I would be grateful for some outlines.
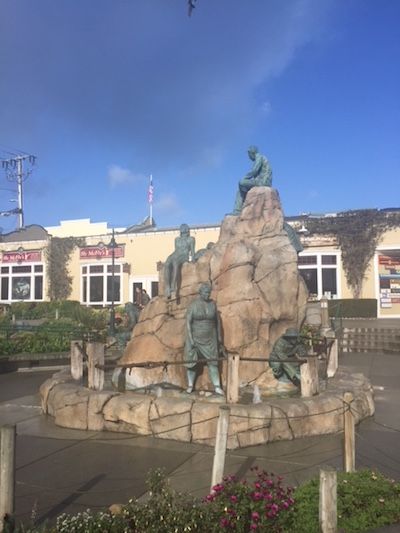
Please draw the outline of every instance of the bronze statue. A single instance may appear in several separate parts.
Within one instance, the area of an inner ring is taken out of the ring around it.
[[[294,328],[288,328],[285,332],[275,343],[269,357],[269,365],[272,369],[275,378],[282,381],[291,381],[295,386],[300,386],[300,364],[295,362],[297,357],[303,357],[307,355],[307,349],[301,341],[298,330]],[[293,362],[287,362],[286,359],[293,359]]]
[[[195,255],[195,241],[194,237],[191,237],[189,227],[186,223],[180,226],[180,236],[175,239],[175,249],[173,253],[169,255],[165,263],[164,269],[165,296],[170,299],[173,292],[176,293],[178,288],[178,279],[180,275],[181,266],[185,262],[193,259]]]
[[[137,322],[139,318],[140,310],[137,304],[130,302],[126,302],[124,309],[125,313],[125,317],[123,323],[119,326],[115,337],[119,348],[124,348],[131,338],[132,331]]]
[[[212,242],[209,242],[206,247],[206,248],[199,249],[195,254],[194,256],[194,260],[195,262],[199,259],[216,244]]]
[[[216,394],[220,395],[224,395],[221,385],[217,360],[220,354],[225,355],[221,337],[221,327],[218,313],[215,302],[210,300],[211,288],[209,284],[204,283],[200,286],[199,293],[199,297],[190,304],[187,310],[186,317],[186,329],[185,358],[187,370],[188,387],[186,392],[190,393],[193,391],[196,374],[196,366],[199,359],[201,357],[207,360],[208,372]]]
[[[239,181],[237,194],[234,207],[233,214],[238,215],[240,213],[247,194],[250,189],[256,186],[265,186],[272,187],[272,170],[266,157],[259,153],[258,148],[254,146],[250,146],[248,150],[248,156],[254,163],[252,169]]]
[[[304,249],[302,245],[299,237],[295,230],[285,221],[284,220],[283,227],[283,228],[286,232],[288,236],[290,242],[295,249],[296,253],[299,254]]]

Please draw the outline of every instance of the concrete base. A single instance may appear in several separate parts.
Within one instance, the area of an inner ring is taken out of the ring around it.
[[[54,417],[58,426],[86,430],[123,432],[214,446],[219,409],[226,402],[223,397],[198,393],[188,394],[184,392],[159,388],[147,393],[90,390],[72,379],[69,371],[60,371],[43,383],[40,389],[43,412]],[[286,395],[282,397],[261,397],[261,403],[251,403],[249,391],[242,391],[242,403],[230,404],[228,449],[234,449],[281,440],[290,440],[303,437],[339,432],[343,430],[343,392],[352,392],[354,397],[352,408],[356,423],[374,414],[374,402],[371,384],[363,374],[353,374],[341,367],[334,377],[326,382],[323,392],[311,398],[303,398]]]

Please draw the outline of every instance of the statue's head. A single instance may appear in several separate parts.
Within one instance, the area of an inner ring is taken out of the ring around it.
[[[299,335],[299,333],[297,329],[295,328],[287,328],[287,329],[283,335],[284,338],[291,340],[297,339]]]
[[[184,223],[180,225],[180,234],[182,235],[186,234],[187,236],[190,232],[190,230],[188,225]]]
[[[206,301],[210,299],[211,291],[212,289],[210,284],[208,283],[204,283],[200,285],[199,290],[199,294],[203,300],[207,300]]]
[[[258,148],[256,146],[252,145],[248,148],[248,154],[250,159],[253,160],[255,159],[256,155],[258,152]]]

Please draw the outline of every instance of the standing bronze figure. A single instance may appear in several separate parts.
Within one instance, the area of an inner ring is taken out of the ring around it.
[[[220,352],[224,352],[221,336],[221,328],[220,321],[216,305],[214,301],[210,300],[211,290],[211,286],[205,283],[200,286],[199,293],[199,297],[190,304],[187,310],[186,317],[186,329],[185,358],[187,370],[188,385],[187,392],[189,393],[193,392],[196,375],[196,366],[198,361],[201,357],[207,360],[208,370],[210,378],[214,387],[215,393],[219,395],[224,395],[221,385],[217,359],[219,358]]]

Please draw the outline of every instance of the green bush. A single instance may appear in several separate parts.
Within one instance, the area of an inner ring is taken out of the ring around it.
[[[78,339],[94,340],[104,342],[106,339],[106,329],[89,328],[80,323],[68,318],[54,320],[49,320],[38,326],[20,326],[9,323],[0,325],[0,355],[9,355],[21,353],[45,353],[69,351],[71,340]],[[99,323],[92,321],[96,325],[102,325],[103,321]]]
[[[354,473],[338,473],[338,483],[337,487],[338,501],[338,529],[349,533],[366,532],[382,526],[397,523],[400,519],[400,484],[386,478],[382,474],[367,470],[362,470]],[[297,488],[294,494],[296,503],[292,511],[282,523],[285,532],[308,533],[319,533],[319,478],[313,480]]]
[[[328,302],[329,316],[335,318],[377,318],[377,299],[338,299],[336,300],[329,300]]]
[[[230,475],[201,502],[186,494],[177,492],[171,489],[162,471],[156,470],[150,473],[148,480],[149,498],[144,504],[134,500],[121,508],[118,514],[107,512],[93,513],[89,510],[73,516],[64,514],[58,517],[56,525],[49,528],[21,527],[19,533],[89,533],[93,532],[112,533],[182,533],[186,532],[211,533],[234,531],[238,533],[260,532],[303,533],[319,533],[319,480],[315,479],[294,490],[282,487],[282,479],[260,471],[253,482],[240,482]],[[369,469],[352,474],[338,473],[338,529],[347,533],[361,533],[400,521],[400,485]]]
[[[108,309],[96,309],[82,305],[77,301],[63,300],[65,301],[37,302],[14,302],[9,307],[8,317],[14,315],[17,320],[55,319],[57,309],[59,318],[72,319],[80,324],[90,327],[105,327],[108,319]]]

